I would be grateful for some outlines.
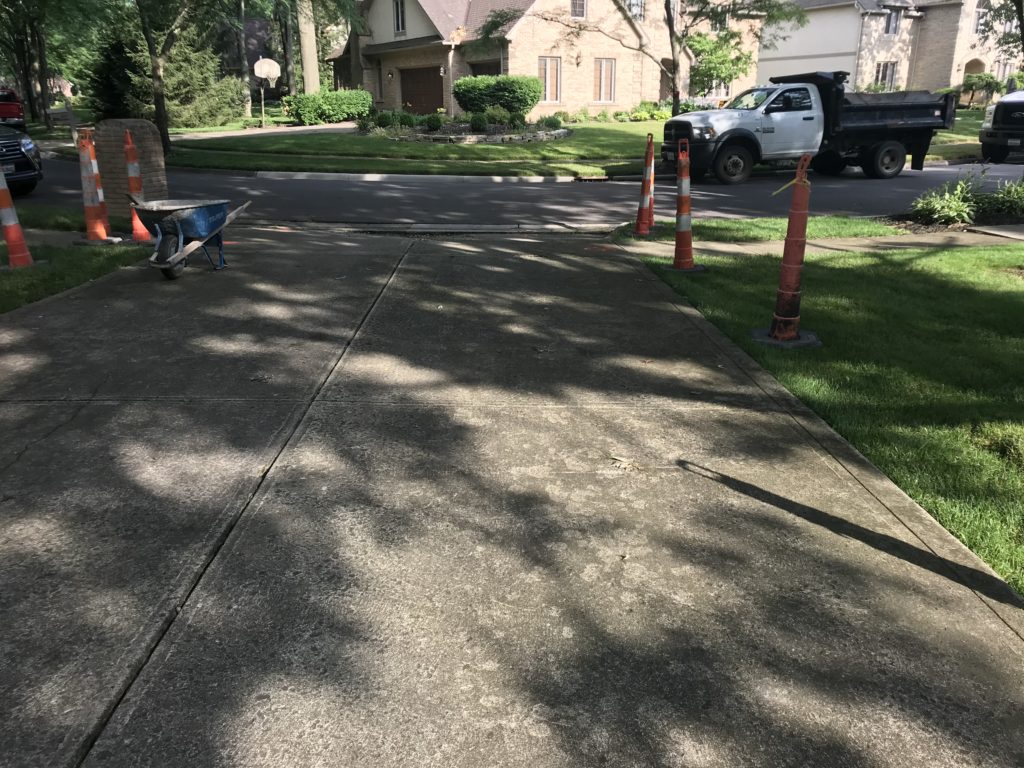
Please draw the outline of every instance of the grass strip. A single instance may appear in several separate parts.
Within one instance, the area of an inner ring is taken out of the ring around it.
[[[78,232],[85,232],[84,211],[80,209],[58,208],[41,205],[23,203],[19,200],[16,205],[16,210],[20,224],[23,228]],[[109,216],[112,231],[120,233],[131,232],[131,224],[127,217]]]
[[[994,248],[929,249],[867,254],[849,253],[808,256],[803,275],[802,325],[822,336],[823,349],[785,352],[752,343],[750,329],[767,327],[772,314],[779,271],[778,256],[701,256],[709,271],[695,278],[659,269],[664,260],[647,259],[661,277],[870,459],[933,516],[1019,591],[1024,592],[1024,385],[1024,259],[1018,246]]]
[[[784,217],[761,217],[745,219],[703,218],[693,221],[692,228],[694,241],[743,243],[784,240],[789,220]],[[834,215],[808,218],[807,239],[822,239],[889,236],[906,234],[902,229],[872,219]],[[634,240],[674,241],[675,237],[675,221],[658,221],[648,237],[632,238],[632,224],[619,227],[614,236],[617,241]]]
[[[137,246],[53,246],[37,245],[30,248],[35,263],[32,267],[0,270],[0,314],[80,285],[122,267],[137,263],[148,255],[149,249]],[[7,267],[7,249],[0,246],[0,267]]]

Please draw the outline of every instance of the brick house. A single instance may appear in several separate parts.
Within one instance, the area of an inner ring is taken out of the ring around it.
[[[592,114],[630,109],[643,100],[654,101],[670,97],[670,83],[656,62],[634,49],[642,39],[649,52],[666,63],[671,60],[663,3],[658,0],[626,0],[631,13],[628,19],[611,0],[455,0],[368,0],[361,5],[368,34],[352,36],[340,56],[335,57],[336,83],[344,88],[361,86],[373,94],[378,109],[404,108],[421,114],[443,109],[451,115],[461,111],[451,95],[454,81],[466,75],[506,74],[539,76],[544,84],[544,96],[531,115],[535,117],[562,110],[574,112],[586,107]],[[493,11],[506,9],[522,14],[491,41],[478,40],[478,31]],[[719,97],[754,84],[753,71],[747,77],[722,87]],[[757,42],[749,34],[744,36],[756,53]]]
[[[1003,80],[1019,69],[1019,62],[1009,60],[979,33],[989,7],[988,0],[924,0],[914,3],[907,0],[796,0],[805,10],[809,22],[802,28],[787,26],[779,30],[788,37],[771,48],[761,51],[757,80],[764,83],[772,76],[812,71],[844,70],[851,73],[851,81],[859,90],[874,84],[891,90],[932,90],[961,84],[966,74],[988,72]],[[773,30],[765,29],[765,39],[771,39]]]

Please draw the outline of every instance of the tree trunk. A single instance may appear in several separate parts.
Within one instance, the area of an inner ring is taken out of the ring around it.
[[[50,112],[50,101],[49,72],[46,51],[45,33],[39,20],[35,19],[32,23],[32,35],[39,65],[39,82],[41,93],[40,111],[47,130],[53,130],[53,124]]]
[[[239,0],[239,30],[237,39],[241,78],[244,88],[244,117],[252,118],[252,97],[249,73],[246,40],[246,28],[245,0]]]
[[[169,134],[169,118],[166,103],[166,95],[164,75],[165,58],[158,53],[151,54],[151,68],[155,113],[155,121],[160,134],[161,142],[164,154],[168,154],[171,148]]]
[[[297,86],[295,70],[294,39],[294,31],[291,22],[291,13],[289,8],[285,7],[282,16],[282,33],[284,40],[285,61],[289,95],[297,95]]]
[[[41,79],[44,75],[41,70],[38,53],[35,43],[33,28],[35,23],[34,19],[30,24],[27,37],[27,49],[29,54],[30,78],[30,95],[34,106],[33,113],[35,119],[40,121],[44,119],[44,97],[41,85]]]
[[[672,0],[665,0],[664,6],[670,44],[671,59],[672,116],[680,114],[681,68],[681,41],[676,29]]]
[[[298,20],[300,50],[303,74],[303,92],[309,94],[317,93],[320,89],[319,74],[319,63],[315,25],[311,0],[297,0]]]
[[[29,115],[34,122],[39,118],[36,104],[32,97],[32,78],[29,47],[27,37],[20,33],[15,36],[15,57],[17,61],[18,72],[22,94],[23,102],[28,109]]]

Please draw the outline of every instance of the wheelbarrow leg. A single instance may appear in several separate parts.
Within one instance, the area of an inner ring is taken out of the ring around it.
[[[227,265],[224,256],[224,247],[223,232],[221,232],[216,235],[219,258],[219,263],[214,268],[218,270],[224,269]]]

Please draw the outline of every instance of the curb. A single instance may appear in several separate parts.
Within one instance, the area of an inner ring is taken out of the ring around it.
[[[541,183],[568,183],[577,181],[577,177],[567,176],[494,176],[460,175],[402,174],[388,173],[384,174],[370,173],[351,173],[264,171],[253,172],[256,178],[283,180],[323,180],[338,181],[391,182],[414,180],[425,180],[447,182],[525,183],[534,184]]]
[[[299,227],[306,230],[376,234],[422,235],[441,234],[495,234],[558,233],[570,235],[605,235],[622,225],[621,223],[584,225],[545,224],[474,225],[452,224],[415,224],[355,223],[291,220],[293,221],[249,219],[243,217],[238,220],[238,225],[244,228],[290,230]]]

